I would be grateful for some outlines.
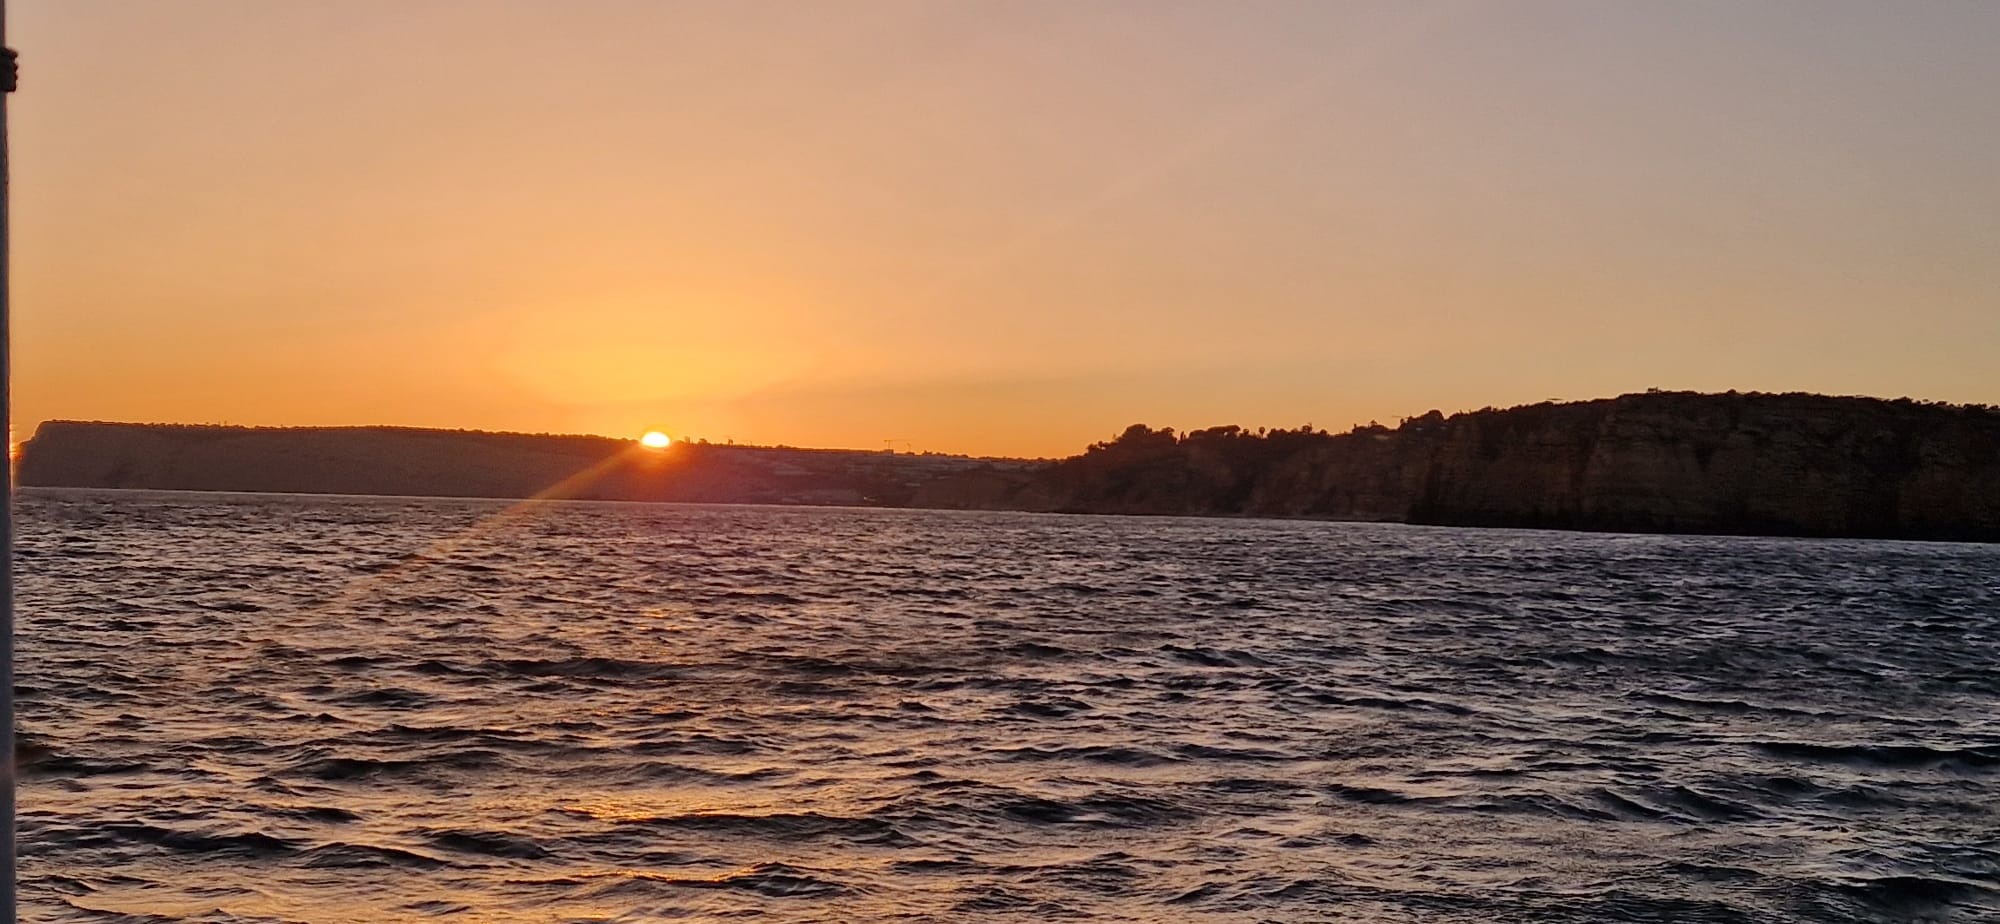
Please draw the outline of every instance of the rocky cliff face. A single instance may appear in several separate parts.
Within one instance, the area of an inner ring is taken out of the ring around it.
[[[1463,415],[1448,420],[1407,518],[1413,522],[1539,526],[1636,531],[1767,533],[1804,535],[2000,539],[2000,413],[1984,409],[1803,395],[1720,395],[1644,394],[1602,401]]]
[[[1059,509],[1094,512],[1207,513],[1325,517],[1439,524],[1635,531],[2000,540],[2000,410],[1806,395],[1648,393],[1603,400],[1414,418],[1395,430],[1373,427],[1338,435],[1299,431],[1252,435],[1228,427],[1180,436],[1139,427],[1058,466],[1051,476]]]
[[[1251,492],[1246,512],[1266,516],[1320,517],[1369,521],[1400,522],[1408,519],[1413,500],[1425,481],[1432,442],[1422,434],[1361,431],[1334,438],[1327,444],[1290,455],[1271,468]]]

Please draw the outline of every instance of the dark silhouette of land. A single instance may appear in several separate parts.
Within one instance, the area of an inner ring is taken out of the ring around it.
[[[1372,424],[1338,435],[1308,428],[1250,433],[1229,426],[1180,434],[1138,427],[1059,464],[1046,476],[1063,508],[1096,512],[1234,514],[1370,519],[1413,523],[1623,531],[2000,540],[2000,408],[1798,394],[1705,394],[1657,392],[1584,402],[1542,404],[1445,416],[1435,410],[1391,428]]]
[[[1371,424],[1337,434],[1311,428],[1249,431],[1233,425],[1179,433],[1136,425],[1072,458],[1051,462],[900,453],[680,444],[660,452],[609,438],[387,428],[256,428],[49,421],[24,446],[17,477],[26,486],[894,506],[1137,514],[1242,515],[1568,529],[2000,541],[2000,408],[1795,394],[1649,392],[1599,400],[1417,416],[1390,427]]]
[[[1004,484],[1009,494],[1047,463],[940,455],[678,443],[660,451],[606,437],[378,427],[281,428],[49,421],[23,446],[16,473],[22,486],[46,486],[421,496],[886,506],[988,506],[984,483]]]

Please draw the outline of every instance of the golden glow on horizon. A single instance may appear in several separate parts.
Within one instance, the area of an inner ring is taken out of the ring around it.
[[[642,436],[639,441],[644,446],[651,449],[666,449],[673,441],[671,437],[661,431],[649,431]]]
[[[2000,147],[1992,105],[2000,5],[1850,5],[1818,12],[1809,31],[1755,4],[1612,4],[1555,0],[1527,16],[1505,5],[1107,2],[543,3],[532,0],[407,0],[389,5],[41,2],[8,10],[30,74],[12,96],[15,412],[23,428],[56,418],[287,426],[373,424],[624,436],[661,421],[720,442],[872,449],[896,440],[951,453],[1066,456],[1131,425],[1329,427],[1424,413],[1661,389],[1766,389],[1998,402],[2000,190],[1980,152]]]

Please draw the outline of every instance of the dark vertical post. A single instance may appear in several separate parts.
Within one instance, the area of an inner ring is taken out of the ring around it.
[[[11,401],[11,317],[9,301],[8,224],[9,199],[6,124],[6,98],[15,88],[15,54],[9,49],[0,54],[0,422],[7,424],[9,441],[4,503],[0,503],[0,776],[0,863],[0,921],[17,922],[16,886],[18,877],[15,838],[16,806],[16,750],[15,745],[13,535],[12,506],[14,500]],[[0,0],[0,50],[6,46],[4,0]]]

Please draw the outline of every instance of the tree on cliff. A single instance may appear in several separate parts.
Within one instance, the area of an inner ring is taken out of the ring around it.
[[[1134,423],[1111,441],[1094,443],[1087,448],[1086,455],[1093,453],[1109,453],[1123,456],[1148,455],[1171,451],[1178,444],[1173,428],[1153,429],[1144,424]]]

